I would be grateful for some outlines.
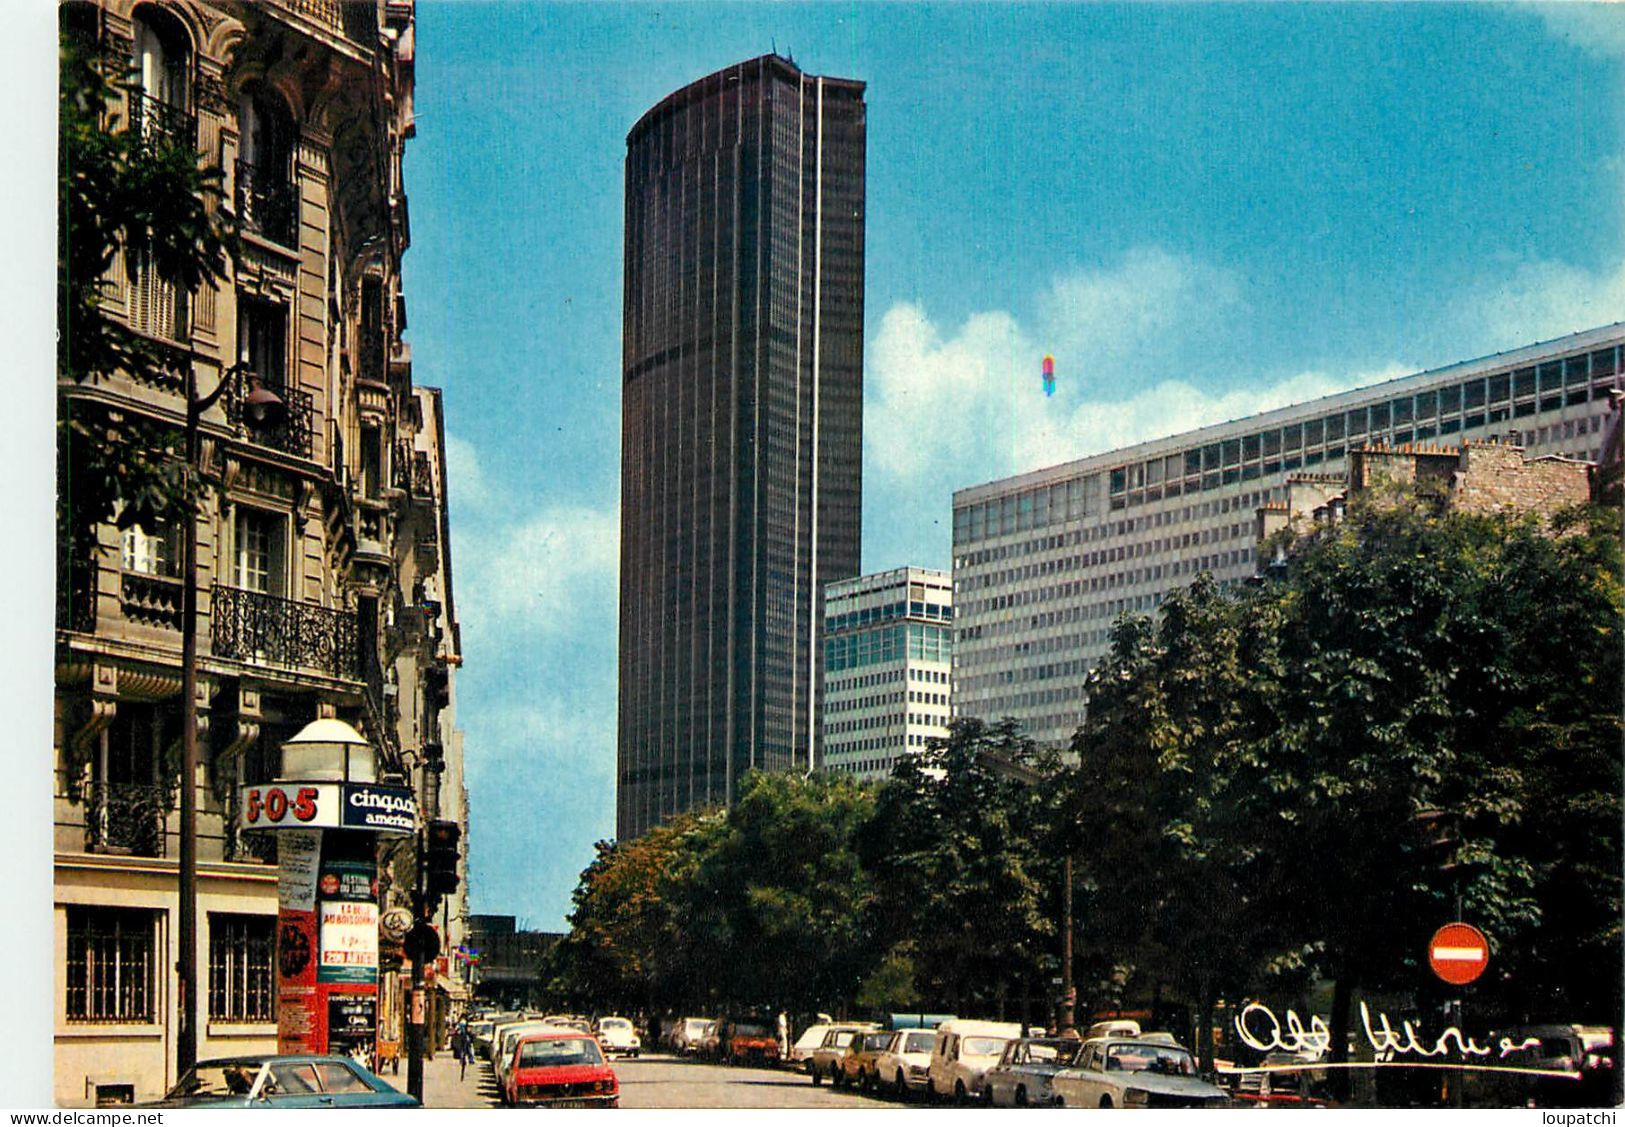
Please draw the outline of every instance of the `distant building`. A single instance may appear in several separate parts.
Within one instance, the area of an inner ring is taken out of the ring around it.
[[[866,118],[862,82],[804,74],[785,58],[770,54],[721,70],[670,95],[642,117],[628,135],[625,174],[625,258],[617,808],[617,836],[631,839],[679,811],[732,801],[739,778],[749,770],[809,769],[816,761],[820,721],[818,656],[825,584],[859,572]]]
[[[519,930],[515,916],[475,915],[468,919],[468,947],[476,952],[472,969],[472,994],[482,1002],[513,1008],[538,1007],[550,1001],[547,986],[547,959],[552,950],[563,937],[561,933]]]
[[[1063,745],[1083,718],[1085,677],[1107,652],[1110,627],[1122,611],[1151,611],[1169,593],[1205,571],[1227,586],[1255,574],[1257,510],[1286,503],[1290,481],[1318,474],[1329,495],[1343,490],[1353,449],[1500,440],[1520,445],[1532,459],[1559,454],[1579,462],[1599,460],[1612,393],[1620,380],[1625,324],[1614,325],[964,489],[954,494],[954,713],[959,716],[1016,717],[1040,744]],[[1474,446],[1470,460],[1499,458]]]
[[[948,736],[953,610],[950,576],[942,571],[906,567],[829,584],[825,594],[823,767],[868,778],[884,778],[900,756],[922,750],[930,739]]]

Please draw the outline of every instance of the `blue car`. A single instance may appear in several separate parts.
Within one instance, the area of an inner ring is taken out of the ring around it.
[[[349,1057],[313,1055],[261,1056],[216,1059],[199,1062],[159,1101],[144,1106],[159,1107],[308,1109],[331,1108],[405,1108],[421,1106],[418,1100],[395,1089]]]

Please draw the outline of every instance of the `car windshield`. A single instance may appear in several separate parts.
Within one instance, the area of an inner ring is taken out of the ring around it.
[[[201,1062],[191,1071],[168,1093],[171,1098],[186,1096],[225,1097],[249,1094],[260,1069],[259,1063],[248,1061]]]
[[[888,1032],[877,1033],[865,1035],[863,1046],[864,1051],[883,1051],[892,1037],[892,1033]]]
[[[1136,1044],[1114,1044],[1108,1048],[1106,1069],[1192,1077],[1196,1072],[1194,1061],[1190,1053],[1184,1049],[1140,1043]]]
[[[734,1036],[747,1037],[765,1037],[771,1035],[765,1025],[758,1023],[741,1022],[736,1024],[734,1028]]]
[[[1001,1054],[1008,1039],[1003,1038],[988,1037],[967,1037],[962,1041],[961,1056],[997,1056]]]
[[[826,1045],[838,1047],[846,1047],[851,1041],[856,1034],[852,1031],[837,1031],[830,1033],[826,1040]]]
[[[1025,1061],[1032,1063],[1056,1063],[1069,1064],[1076,1056],[1082,1042],[1059,1041],[1057,1042],[1031,1042],[1026,1045]]]
[[[599,1022],[600,1029],[605,1030],[624,1031],[631,1028],[631,1024],[628,1020],[617,1018],[606,1018]]]
[[[908,1035],[901,1049],[905,1053],[917,1052],[924,1053],[931,1053],[935,1039],[935,1033],[921,1032]]]
[[[595,1042],[586,1038],[556,1038],[522,1043],[519,1047],[517,1062],[519,1068],[528,1068],[600,1064],[604,1061]]]

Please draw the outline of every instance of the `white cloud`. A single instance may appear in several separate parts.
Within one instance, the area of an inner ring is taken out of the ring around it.
[[[447,442],[448,473],[456,484],[453,503],[459,615],[468,644],[568,639],[588,623],[615,622],[618,600],[619,508],[551,503],[531,513],[502,505],[490,492],[476,452],[471,445],[451,437]]]
[[[1199,351],[1222,327],[1245,313],[1241,284],[1226,271],[1151,247],[1130,252],[1116,267],[1059,277],[1038,299],[1030,325],[1008,311],[977,312],[956,329],[941,327],[918,305],[899,304],[886,313],[868,359],[867,469],[882,476],[881,493],[903,496],[920,487],[958,487],[1280,407],[1417,370],[1399,362],[1355,373],[1304,372],[1268,385],[1210,391],[1167,373],[1182,371],[1180,357]],[[1042,393],[1040,363],[1046,349],[1056,356],[1057,394]]]
[[[1593,272],[1561,262],[1541,261],[1523,264],[1510,272],[1504,280],[1471,297],[1462,315],[1470,322],[1480,322],[1487,348],[1502,349],[1551,339],[1625,319],[1625,265]]]
[[[1614,3],[1545,2],[1534,5],[1544,20],[1551,35],[1562,41],[1606,58],[1625,59],[1625,5]]]
[[[445,453],[451,504],[456,511],[483,511],[490,505],[491,495],[480,465],[476,449],[473,444],[448,433],[445,440]]]

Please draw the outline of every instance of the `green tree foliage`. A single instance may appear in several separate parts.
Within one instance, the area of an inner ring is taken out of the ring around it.
[[[874,961],[908,959],[916,971],[918,992],[959,1012],[997,1013],[1028,987],[1040,988],[1056,951],[1061,852],[1056,838],[1054,787],[1035,786],[1016,775],[1055,773],[1054,760],[1040,757],[1012,720],[990,726],[973,719],[954,722],[948,739],[900,761],[878,798],[874,820],[864,828],[859,848],[876,881],[876,934],[886,938]]]
[[[118,108],[127,61],[110,57],[96,44],[65,32],[60,53],[59,144],[58,376],[65,393],[59,411],[63,488],[59,514],[60,531],[83,560],[94,546],[96,524],[105,521],[156,528],[177,518],[198,493],[184,468],[181,436],[174,427],[108,411],[72,396],[73,389],[119,371],[148,375],[181,373],[189,359],[172,347],[135,332],[103,314],[104,281],[119,262],[130,280],[149,270],[187,294],[225,277],[236,246],[234,233],[218,207],[222,172],[202,166],[194,140],[155,128],[135,130]]]
[[[1304,961],[1335,981],[1333,1026],[1346,1027],[1354,988],[1430,991],[1426,938],[1459,911],[1491,936],[1499,978],[1479,995],[1499,994],[1505,1015],[1571,1019],[1590,1013],[1578,984],[1591,980],[1601,1017],[1618,1001],[1620,828],[1620,597],[1617,523],[1577,517],[1569,535],[1553,537],[1529,519],[1444,513],[1434,497],[1386,490],[1357,499],[1343,524],[1297,545],[1284,577],[1228,600],[1200,583],[1166,602],[1159,623],[1125,620],[1092,686],[1091,720],[1080,738],[1080,813],[1092,825],[1091,926],[1098,954],[1130,959],[1201,1005],[1211,990],[1270,989],[1269,971]],[[1155,859],[1163,876],[1156,882],[1121,872],[1135,853]],[[1457,839],[1442,850],[1429,844],[1441,824],[1456,828]]]

